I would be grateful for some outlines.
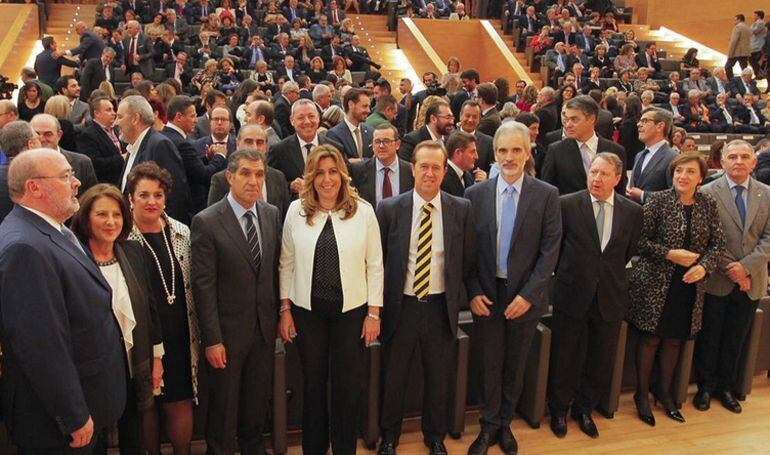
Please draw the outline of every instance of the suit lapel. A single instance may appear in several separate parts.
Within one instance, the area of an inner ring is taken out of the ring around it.
[[[227,233],[235,243],[236,247],[240,251],[244,258],[250,265],[253,271],[257,272],[256,267],[252,258],[249,253],[251,249],[247,241],[244,233],[228,201],[225,197],[219,203],[220,205],[219,212],[221,216],[217,218]],[[259,221],[260,227],[262,226],[261,215]]]
[[[446,194],[440,193],[442,212],[444,258],[455,258],[454,251],[453,233],[457,226],[457,220],[455,216],[455,210],[454,201],[449,197]],[[449,275],[450,267],[444,267],[445,282],[449,283],[450,279]]]
[[[747,214],[745,223],[745,227],[751,226],[752,223],[757,214],[761,200],[762,193],[756,188],[755,181],[754,183],[750,177],[747,182],[749,187],[747,191]]]
[[[377,172],[376,163],[376,159],[372,158],[364,170],[365,174],[363,179],[366,184],[366,190],[371,196],[371,200],[375,202],[374,206],[376,207],[376,176]]]
[[[531,204],[533,196],[529,190],[529,186],[531,185],[531,177],[525,174],[523,179],[521,193],[519,196],[518,204],[516,208],[516,215],[514,224],[514,228],[512,236],[510,253],[513,253],[513,247],[521,230],[522,224]]]
[[[654,171],[652,170],[657,170],[656,168],[663,158],[665,145],[659,148],[651,158],[647,165],[641,174],[639,179],[639,183],[644,182],[648,175]],[[639,186],[638,184],[634,186]]]
[[[413,195],[411,190],[406,197],[405,195],[400,202],[399,209],[397,213],[398,219],[398,225],[399,251],[404,252],[402,259],[401,268],[401,276],[406,276],[406,274],[409,258],[409,252],[411,236],[411,232],[413,205]]]
[[[497,187],[499,176],[493,179],[494,184],[486,184],[489,186],[483,190],[487,193],[480,198],[482,205],[479,209],[479,212],[487,224],[486,232],[488,235],[486,240],[487,244],[487,251],[493,251],[494,254],[484,255],[489,259],[489,263],[490,270],[495,268],[498,254],[497,235],[498,237],[497,220]]]
[[[615,195],[614,200],[613,213],[611,231],[610,237],[608,241],[607,246],[605,250],[618,238],[623,219],[625,207],[624,202],[618,195]]]
[[[571,166],[577,169],[581,177],[584,183],[587,177],[583,163],[581,152],[578,145],[577,141],[573,139],[568,139],[568,146],[573,152],[569,154],[574,162]],[[601,137],[599,140],[599,146],[601,146]]]
[[[295,133],[292,137],[292,144],[290,156],[291,159],[298,171],[297,174],[301,176],[304,172],[305,164],[301,147],[298,137]]]
[[[587,228],[591,233],[591,237],[597,250],[601,251],[601,245],[599,240],[598,231],[596,227],[596,219],[594,216],[590,193],[586,191],[585,197],[581,198],[579,204],[580,209],[585,219]],[[616,223],[613,216],[613,228]]]
[[[742,232],[743,226],[741,222],[739,214],[728,183],[726,177],[723,177],[716,181],[717,189],[716,194],[717,192],[718,197],[730,216]],[[748,219],[747,224],[748,226]]]
[[[274,231],[274,223],[268,223],[267,217],[268,217],[266,210],[265,203],[261,203],[257,200],[256,204],[256,208],[258,216],[258,222],[260,230],[260,245],[262,258],[265,258],[265,251],[267,251],[267,247],[271,245],[275,245],[276,234]]]

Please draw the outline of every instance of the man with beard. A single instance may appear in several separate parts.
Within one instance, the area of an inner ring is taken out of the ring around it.
[[[426,111],[424,126],[404,136],[398,152],[399,158],[411,162],[414,148],[419,143],[428,140],[438,141],[445,143],[447,135],[452,131],[454,124],[454,116],[448,103],[441,101],[431,105]]]

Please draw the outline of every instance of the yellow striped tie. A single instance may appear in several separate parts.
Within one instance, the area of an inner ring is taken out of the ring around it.
[[[421,218],[418,233],[418,238],[417,255],[413,288],[416,297],[421,300],[425,299],[429,293],[430,281],[430,268],[432,235],[432,227],[431,212],[434,206],[430,203],[426,203],[422,208]]]

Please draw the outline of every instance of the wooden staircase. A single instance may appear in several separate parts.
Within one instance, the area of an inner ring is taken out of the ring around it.
[[[27,63],[35,48],[39,33],[38,11],[34,6],[26,5],[3,5],[0,9],[4,10],[0,20],[0,74],[8,78],[10,83],[20,83],[20,71]]]
[[[531,67],[528,66],[526,60],[526,54],[522,52],[517,52],[516,47],[516,42],[515,44],[510,36],[504,35],[500,19],[487,19],[511,52],[516,58],[521,65],[527,72],[528,76],[530,77],[537,88],[542,88],[545,84],[540,73],[541,72],[533,72]],[[512,91],[515,81],[509,81]]]
[[[361,43],[367,50],[373,60],[383,66],[380,70],[382,77],[388,80],[391,84],[394,95],[398,93],[397,87],[401,78],[407,77],[412,68],[397,46],[396,31],[388,31],[386,15],[370,15],[360,14],[352,17],[356,29],[360,30]]]
[[[93,25],[96,19],[96,5],[92,4],[67,4],[55,3],[49,5],[50,9],[50,13],[45,34],[52,36],[57,40],[59,51],[64,51],[69,50],[78,46],[80,38],[75,31],[74,26],[78,21],[82,21],[86,23],[90,29]],[[62,67],[62,75],[70,74],[73,72],[73,68]]]

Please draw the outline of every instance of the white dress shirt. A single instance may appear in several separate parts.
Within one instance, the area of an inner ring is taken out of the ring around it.
[[[423,206],[427,202],[432,203],[433,207],[431,214],[432,228],[431,255],[430,263],[429,294],[440,294],[445,292],[444,261],[444,245],[442,211],[440,192],[430,201],[426,201],[414,190],[413,195],[413,207],[407,270],[403,293],[411,296],[415,295],[413,287],[416,265],[419,228]]]
[[[385,166],[378,158],[375,158],[376,179],[375,180],[375,190],[376,202],[378,203],[382,201],[382,188],[384,180],[384,169],[387,168],[390,170],[388,177],[390,182],[393,196],[400,194],[400,168],[397,156],[389,166]]]
[[[133,167],[137,155],[142,142],[145,137],[150,129],[148,126],[144,131],[140,133],[135,142],[126,146],[128,154],[126,167],[124,173],[121,184],[121,191],[125,191],[126,184],[128,175]]]
[[[169,122],[164,125],[166,126],[180,134],[184,139],[187,139],[187,135],[183,130],[173,123]]]
[[[453,162],[451,160],[447,160],[447,163],[451,169],[456,174],[460,181],[463,187],[465,187],[465,182],[463,178],[463,176],[464,172]]]
[[[319,145],[319,139],[317,133],[311,142],[305,142],[298,134],[297,136],[299,143],[304,162],[307,163],[308,156],[308,152],[305,146],[310,143],[314,147]],[[311,149],[312,151],[312,146]]]
[[[611,236],[614,207],[614,190],[605,201],[604,208],[604,222],[602,238],[601,249],[603,252],[609,241]],[[591,195],[592,206],[595,221],[599,208],[598,199]],[[594,222],[593,229],[596,229],[596,223]]]
[[[262,249],[261,232],[258,213],[256,209],[256,203],[251,208],[247,209],[234,200],[231,192],[228,192],[226,199],[230,205],[239,224],[247,240],[248,240],[248,232],[247,223],[243,216],[248,212],[250,212],[254,215],[253,222],[254,222],[257,234],[257,240],[261,250]]]
[[[384,271],[379,227],[373,208],[365,201],[359,198],[356,214],[345,220],[341,219],[343,212],[317,212],[312,220],[312,225],[307,224],[301,200],[294,200],[289,207],[283,227],[282,242],[279,270],[280,274],[280,299],[290,299],[294,305],[311,310],[311,296],[313,276],[313,268],[316,243],[329,217],[331,217],[339,256],[340,275],[343,294],[343,313],[367,304],[370,306],[381,307],[383,303],[384,281]]]

